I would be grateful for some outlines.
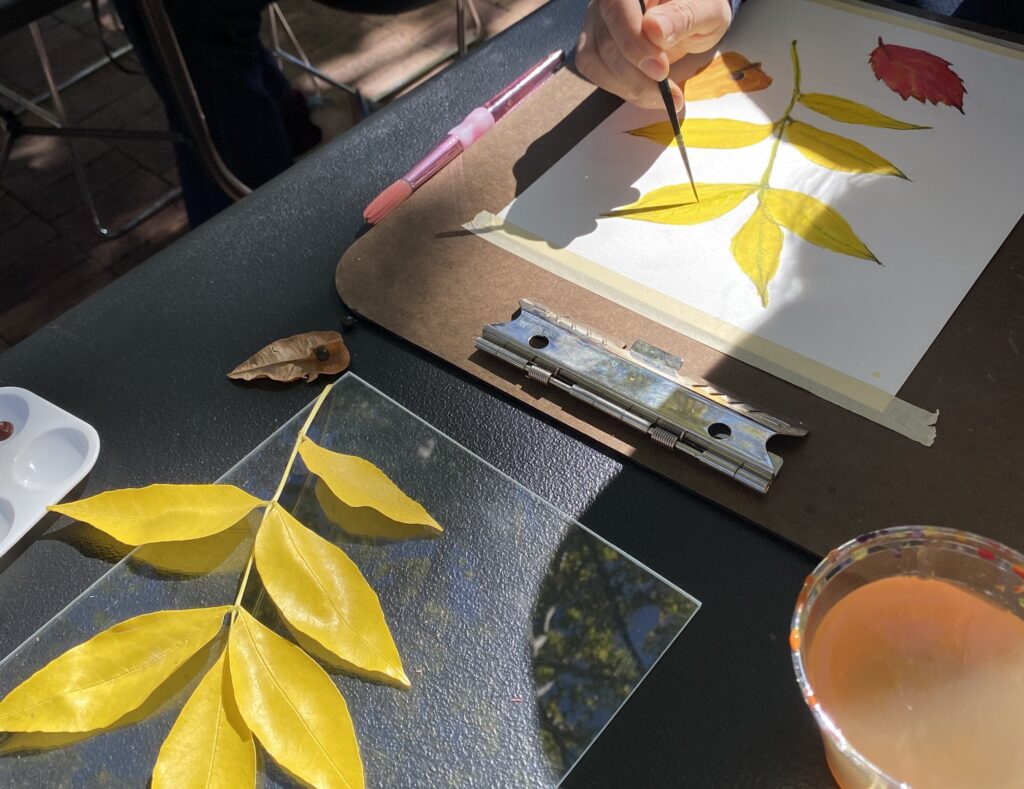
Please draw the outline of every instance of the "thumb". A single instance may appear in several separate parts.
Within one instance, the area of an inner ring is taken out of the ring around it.
[[[731,19],[731,8],[727,0],[667,0],[649,10],[643,19],[642,30],[649,40],[664,51],[676,49],[691,36],[702,36],[726,27]]]

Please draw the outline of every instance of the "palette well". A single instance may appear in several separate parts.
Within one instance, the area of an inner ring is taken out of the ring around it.
[[[47,506],[59,502],[92,468],[98,456],[100,444],[96,430],[89,424],[27,390],[16,387],[0,387],[0,421],[10,422],[14,429],[9,438],[0,442],[0,556],[7,552],[45,514]]]

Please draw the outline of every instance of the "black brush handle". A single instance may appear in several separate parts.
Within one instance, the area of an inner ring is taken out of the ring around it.
[[[678,116],[671,91],[668,76],[657,83],[662,97],[682,160],[695,200],[699,203],[699,198],[683,140]],[[645,0],[638,0],[642,15],[646,14],[646,7]]]
[[[676,137],[680,137],[681,132],[673,98],[672,96],[668,76],[658,83],[662,98],[669,116],[669,119]],[[645,0],[639,0],[639,4],[642,16],[646,14],[646,7]]]

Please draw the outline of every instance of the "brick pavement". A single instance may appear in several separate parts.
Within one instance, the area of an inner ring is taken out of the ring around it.
[[[8,164],[0,177],[0,353],[125,273],[189,230],[180,199],[120,238],[105,241],[95,231],[74,179],[68,145],[52,137],[17,140]],[[443,59],[455,46],[455,24],[452,0],[439,0],[422,8],[396,15],[359,15],[337,11],[310,0],[281,0],[281,8],[311,60],[334,78],[355,85],[371,98],[388,100],[396,86]],[[178,183],[170,144],[159,142],[82,140],[73,144],[85,168],[101,218],[107,224],[116,226]],[[142,75],[126,74],[108,65],[61,93],[72,124],[134,129],[167,128],[160,100]],[[88,0],[76,0],[39,23],[58,81],[104,56]],[[0,37],[0,83],[30,97],[46,89],[27,28]],[[488,36],[496,34],[547,0],[476,0]],[[313,114],[328,140],[352,125],[351,105],[341,93],[327,91],[328,103]],[[101,3],[104,36],[115,48],[125,41]],[[308,78],[288,66],[285,71],[305,90],[312,89]],[[130,54],[122,59],[126,67],[138,69]],[[22,115],[23,122],[37,124],[32,116]]]

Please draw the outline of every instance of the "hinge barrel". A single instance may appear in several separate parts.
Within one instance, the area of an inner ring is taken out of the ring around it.
[[[523,299],[519,314],[508,323],[485,326],[475,347],[518,368],[532,380],[552,386],[647,435],[657,443],[690,456],[762,494],[768,490],[782,465],[782,458],[767,450],[767,440],[778,434],[801,436],[807,431],[729,397],[708,384],[684,378],[675,368],[682,360],[639,340],[630,353],[592,329],[556,314],[535,303]]]

